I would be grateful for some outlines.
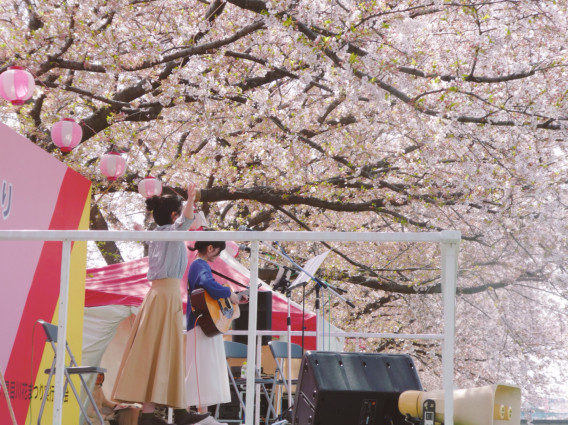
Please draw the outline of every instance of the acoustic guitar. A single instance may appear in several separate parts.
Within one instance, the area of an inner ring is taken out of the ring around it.
[[[224,333],[229,330],[232,321],[240,316],[240,310],[238,304],[232,304],[229,298],[214,299],[202,288],[198,288],[191,292],[190,300],[192,309],[196,315],[201,316],[198,320],[199,325],[207,336],[213,336]],[[240,301],[244,295],[248,295],[249,289],[236,293]]]

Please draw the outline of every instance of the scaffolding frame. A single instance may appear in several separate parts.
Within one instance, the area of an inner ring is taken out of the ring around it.
[[[256,342],[258,333],[256,327],[257,318],[259,242],[289,241],[294,242],[318,241],[333,242],[425,242],[441,244],[441,281],[442,285],[444,333],[433,338],[442,339],[442,363],[445,425],[453,425],[454,408],[453,401],[455,321],[455,299],[458,264],[459,245],[461,240],[461,232],[454,230],[447,230],[439,232],[305,232],[243,231],[192,231],[190,238],[186,232],[134,231],[53,230],[0,230],[0,241],[27,240],[62,241],[58,328],[58,333],[64,341],[67,335],[67,317],[69,286],[71,249],[73,241],[185,241],[189,240],[202,241],[251,241],[250,272],[250,303],[248,337]],[[55,381],[55,387],[52,425],[61,425],[63,401],[65,346],[61,343],[58,348]],[[246,378],[246,392],[255,398],[254,368],[248,368]],[[248,403],[245,412],[245,425],[252,425],[255,417],[253,403]],[[256,364],[256,344],[248,344],[247,364]]]

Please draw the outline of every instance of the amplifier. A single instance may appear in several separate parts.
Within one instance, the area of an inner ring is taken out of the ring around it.
[[[408,390],[423,390],[413,360],[408,354],[347,353],[331,352],[315,352],[309,351],[304,354],[301,365],[292,416],[292,425],[407,425],[403,416],[398,410],[398,398],[401,393]]]

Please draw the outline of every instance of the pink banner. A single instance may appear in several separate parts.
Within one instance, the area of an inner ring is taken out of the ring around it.
[[[43,372],[37,374],[45,345],[45,339],[40,327],[36,325],[37,320],[54,321],[60,286],[61,242],[25,241],[0,241],[0,286],[2,293],[0,300],[0,331],[4,340],[0,347],[0,365],[8,385],[8,390],[12,405],[19,423],[26,421],[31,400],[40,398],[46,389],[41,386],[45,378]],[[5,125],[0,123],[0,230],[18,230],[75,229],[88,227],[88,207],[90,200],[90,182],[43,150]],[[69,307],[69,317],[75,318],[75,324],[69,327],[69,335],[78,333],[78,347],[74,350],[80,353],[84,280],[79,280],[69,293],[75,300],[79,299],[81,305]],[[73,246],[72,261],[72,274],[77,267],[82,268],[84,274],[86,259],[84,250],[76,248],[86,244],[82,242]],[[6,403],[0,402],[0,423],[10,423]],[[54,357],[47,348],[46,357]]]

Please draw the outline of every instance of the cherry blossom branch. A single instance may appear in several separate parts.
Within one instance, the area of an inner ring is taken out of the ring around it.
[[[49,80],[45,80],[41,83],[49,88],[58,89],[78,94],[87,98],[93,99],[112,106],[119,108],[126,107],[131,107],[130,103],[118,101],[94,94],[86,90],[77,87],[71,86],[64,84],[58,84]]]
[[[438,117],[463,123],[482,124],[497,126],[511,126],[528,125],[516,123],[511,120],[492,120],[485,117],[476,117],[461,115],[453,117],[449,114],[423,107],[413,102],[413,99],[402,91],[384,81],[355,68],[351,68],[354,76],[361,79],[365,79],[372,82],[387,92],[420,112],[433,117]],[[534,74],[538,70],[534,69],[523,73],[512,74],[508,76],[492,77],[479,77],[469,76],[470,81],[475,82],[482,82],[493,83],[509,81],[528,77]],[[239,7],[258,13],[264,13],[269,9],[264,2],[257,0],[227,0],[231,3]],[[310,28],[304,23],[291,17],[296,28],[312,42],[316,41],[318,35],[314,28]],[[336,53],[327,47],[323,47],[322,50],[329,59],[338,67],[345,68],[345,63]],[[553,123],[556,119],[552,117],[546,117],[551,120],[544,123],[536,124],[535,128],[550,130],[560,130],[562,125]],[[420,71],[412,68],[403,68],[406,72],[418,74],[416,76],[427,75]],[[279,19],[290,18],[285,13],[275,14]],[[352,46],[358,50],[358,47]]]
[[[178,52],[167,55],[160,59],[155,61],[145,61],[139,65],[130,67],[126,66],[122,66],[122,70],[127,71],[137,71],[154,67],[158,65],[201,54],[226,46],[244,37],[265,27],[264,20],[259,20],[236,32],[232,35],[223,39],[184,49]]]

